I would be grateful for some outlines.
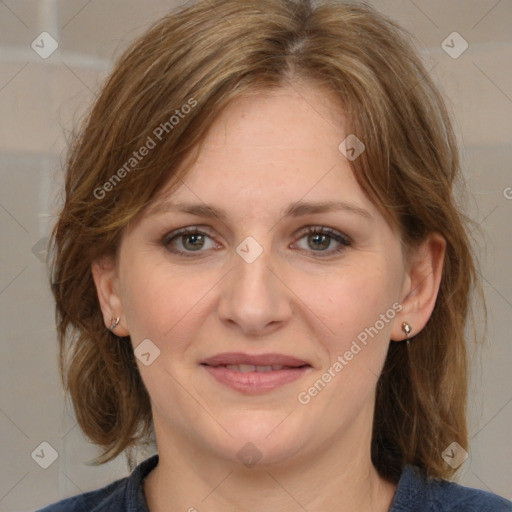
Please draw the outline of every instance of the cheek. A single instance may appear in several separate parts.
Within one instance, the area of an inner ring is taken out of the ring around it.
[[[371,412],[375,388],[387,354],[393,321],[400,306],[395,300],[398,295],[394,281],[389,279],[389,273],[385,265],[379,267],[374,265],[370,268],[357,267],[326,280],[321,291],[310,289],[308,303],[315,314],[317,328],[324,333],[321,339],[324,352],[320,371],[301,391],[300,399],[309,400],[323,412],[326,429],[338,427],[339,418],[354,418],[363,407],[368,407],[367,414]]]
[[[363,403],[370,403],[387,354],[393,321],[400,306],[396,301],[399,293],[399,272],[383,260],[368,255],[367,265],[363,263],[362,258],[352,265],[347,265],[324,280],[321,287],[313,280],[303,281],[308,285],[302,287],[301,293],[308,297],[308,304],[314,313],[313,320],[323,335],[318,337],[323,345],[322,367],[318,377],[327,385],[318,382],[314,378],[309,384],[314,387],[302,390],[312,398],[319,388],[322,396],[314,399],[319,407],[327,408],[343,417],[350,412],[355,415]]]
[[[133,343],[145,338],[150,338],[163,348],[165,340],[177,333],[186,324],[190,330],[194,326],[193,318],[194,310],[212,285],[205,279],[200,280],[189,274],[182,275],[174,269],[172,273],[164,264],[153,264],[146,262],[134,262],[125,275],[123,299],[123,306]],[[150,271],[142,270],[150,268]]]
[[[378,328],[390,333],[391,325],[390,318],[394,316],[395,311],[393,305],[399,295],[398,278],[395,278],[383,261],[383,265],[351,265],[332,272],[329,276],[322,280],[302,277],[297,283],[303,282],[297,288],[297,295],[305,298],[304,302],[325,326],[329,337],[333,339],[333,343],[345,343],[376,323],[384,315],[388,313],[384,328],[379,321]]]

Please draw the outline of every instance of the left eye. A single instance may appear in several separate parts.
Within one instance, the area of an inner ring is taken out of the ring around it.
[[[307,247],[301,247],[305,250],[311,250],[318,253],[319,252],[328,254],[332,254],[340,252],[347,247],[351,245],[350,239],[341,233],[328,228],[318,227],[309,227],[299,240],[306,240]],[[331,250],[327,251],[334,241],[337,245],[337,247]]]

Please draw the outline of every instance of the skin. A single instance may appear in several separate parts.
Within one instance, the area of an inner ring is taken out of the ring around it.
[[[160,462],[144,483],[146,496],[151,512],[168,510],[251,511],[262,509],[286,511],[354,510],[386,511],[397,487],[379,476],[369,459],[376,383],[390,342],[403,340],[402,321],[410,323],[413,335],[423,328],[432,311],[440,282],[445,244],[441,237],[432,235],[406,258],[398,235],[358,186],[348,161],[337,148],[346,136],[341,107],[328,92],[304,84],[237,98],[215,123],[196,162],[178,189],[164,191],[158,200],[207,204],[227,211],[225,220],[170,211],[151,214],[146,210],[125,230],[116,262],[105,258],[91,266],[106,325],[119,315],[118,336],[129,336],[134,348],[149,338],[161,352],[149,367],[137,362],[151,399]],[[261,395],[246,395],[218,383],[199,363],[206,358],[227,351],[255,354],[280,353],[300,358],[313,366],[298,380]],[[396,303],[403,307],[307,405],[297,400],[298,393],[308,390],[366,328],[372,325]],[[333,211],[286,218],[283,214],[290,202],[342,201],[367,212]],[[254,238],[264,251],[251,263],[245,262],[235,250],[248,235]],[[349,246],[303,232],[307,226],[326,227],[350,238]],[[162,240],[169,233],[189,225],[209,235],[199,240],[178,236],[167,248]],[[242,464],[236,453],[250,441],[263,457],[251,469]],[[189,257],[173,253],[170,249],[188,251]]]

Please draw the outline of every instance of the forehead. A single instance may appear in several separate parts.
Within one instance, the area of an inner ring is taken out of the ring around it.
[[[186,203],[188,212],[206,212],[210,206],[217,205],[216,211],[235,211],[244,216],[250,216],[297,212],[297,203],[310,203],[306,209],[312,210],[311,203],[343,202],[347,212],[365,209],[369,214],[376,213],[356,181],[350,163],[340,151],[339,146],[346,136],[342,106],[330,92],[319,88],[297,86],[249,94],[238,98],[231,103],[214,122],[202,143],[197,157],[180,183],[171,183],[159,193],[147,210],[148,215],[174,210],[175,203]]]
[[[311,149],[319,146],[324,148],[330,143],[337,147],[343,136],[345,122],[342,105],[332,92],[323,88],[301,85],[294,85],[285,87],[250,93],[239,97],[229,104],[217,119],[204,141],[204,145],[215,146],[230,145],[234,148],[239,147],[284,148]]]
[[[213,188],[220,188],[246,180],[246,186],[252,187],[254,192],[272,186],[291,188],[297,180],[317,180],[336,166],[343,172],[351,172],[350,164],[338,149],[345,136],[343,111],[341,105],[330,91],[313,87],[293,86],[247,94],[232,101],[211,126],[201,145],[197,160],[191,165],[185,180],[188,184],[201,182],[203,187],[206,182]]]

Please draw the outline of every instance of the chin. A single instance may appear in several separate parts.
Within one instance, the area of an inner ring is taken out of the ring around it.
[[[301,449],[291,439],[286,442],[282,439],[270,441],[266,439],[258,440],[243,440],[245,441],[234,440],[227,446],[218,446],[216,450],[219,456],[226,459],[238,467],[246,467],[253,470],[256,468],[262,469],[265,467],[286,467],[297,453]]]
[[[290,418],[283,420],[289,414],[285,412],[271,414],[259,412],[252,414],[245,411],[242,418],[233,423],[226,424],[226,428],[234,438],[224,437],[224,442],[217,446],[216,450],[221,456],[239,464],[244,464],[247,457],[257,460],[256,464],[260,467],[264,465],[278,465],[286,462],[309,444],[304,431],[304,426],[294,425]],[[285,429],[285,422],[289,422]]]
[[[276,438],[296,438],[297,434],[296,429],[298,426],[289,415],[289,411],[285,410],[244,410],[239,412],[235,412],[223,421],[220,421],[234,438],[239,441],[243,441],[247,440],[264,443]]]

